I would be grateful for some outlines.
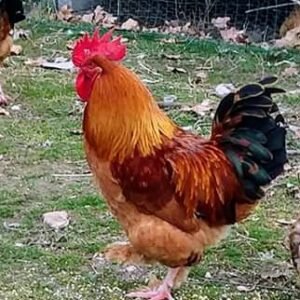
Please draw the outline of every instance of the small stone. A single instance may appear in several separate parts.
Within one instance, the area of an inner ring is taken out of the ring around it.
[[[50,212],[43,214],[43,222],[52,228],[56,230],[65,228],[66,227],[69,225],[70,219],[68,213],[65,211],[53,211],[55,212]]]

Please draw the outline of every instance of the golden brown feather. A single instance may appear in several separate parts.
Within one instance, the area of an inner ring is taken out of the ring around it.
[[[295,28],[300,26],[300,7],[298,6],[296,6],[282,24],[279,32],[281,38],[285,36],[286,36],[287,32]]]
[[[0,59],[0,66],[4,65],[3,64],[3,61],[10,55],[12,44],[13,46],[13,40],[10,34],[11,27],[9,21],[8,14],[4,11],[0,11]]]

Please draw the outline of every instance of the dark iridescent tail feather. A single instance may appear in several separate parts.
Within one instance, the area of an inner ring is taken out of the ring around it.
[[[283,90],[275,87],[269,86],[278,80],[274,77],[268,77],[255,84],[250,84],[243,87],[236,92],[230,94],[223,98],[218,107],[214,119],[212,134],[212,140],[216,141],[226,154],[229,159],[232,163],[243,186],[245,194],[250,201],[257,200],[265,195],[261,187],[266,185],[283,172],[284,165],[287,161],[286,142],[286,128],[284,118],[279,112],[278,106],[272,101],[272,94],[286,92]],[[277,116],[273,117],[276,112]]]

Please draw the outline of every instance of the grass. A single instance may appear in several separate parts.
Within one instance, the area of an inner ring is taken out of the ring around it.
[[[84,157],[80,135],[75,134],[81,129],[81,104],[77,102],[73,86],[74,74],[26,66],[24,62],[30,58],[62,56],[69,56],[65,46],[68,40],[77,38],[82,30],[91,30],[91,26],[80,24],[67,24],[40,19],[27,21],[23,26],[33,29],[30,40],[18,42],[24,47],[23,56],[10,58],[7,68],[0,73],[4,79],[5,90],[9,92],[14,100],[8,106],[10,117],[0,116],[1,137],[0,150],[1,185],[0,190],[0,299],[100,299],[107,300],[122,299],[125,291],[145,283],[151,272],[161,276],[162,268],[137,268],[130,272],[124,267],[99,262],[92,268],[92,256],[108,243],[122,238],[121,229],[108,212],[103,200],[99,197],[89,177],[60,177],[56,174],[83,174],[88,170]],[[288,227],[278,224],[277,219],[291,220],[299,211],[299,200],[294,198],[287,185],[300,185],[294,170],[282,179],[271,189],[260,207],[247,221],[233,228],[228,238],[215,248],[208,249],[202,263],[193,269],[188,283],[176,293],[176,299],[270,299],[275,300],[300,299],[299,284],[289,263],[289,254],[283,243]],[[124,33],[129,45],[129,56],[125,63],[147,81],[155,96],[160,100],[166,95],[174,94],[180,102],[197,103],[206,98],[217,100],[212,94],[217,84],[231,82],[238,85],[254,80],[270,73],[279,75],[288,66],[287,62],[300,64],[300,52],[267,50],[252,46],[239,46],[210,41],[198,41],[191,39],[179,39],[179,43],[165,43],[163,35]],[[71,217],[71,223],[65,231],[55,232],[44,226],[41,220],[42,214],[54,210],[67,210]],[[210,116],[200,117],[174,110],[168,113],[182,126],[194,126],[197,121],[196,129],[205,134],[209,132]],[[287,119],[296,126],[300,119],[299,96],[294,94],[277,97]],[[280,84],[290,90],[296,90],[300,76],[280,78]],[[199,67],[208,77],[198,84],[192,84]],[[184,68],[187,73],[173,73],[168,71],[167,66]],[[289,149],[297,149],[299,142],[290,134]],[[181,55],[179,60],[171,60],[163,57],[162,53]],[[295,166],[298,162],[292,158],[290,164]],[[19,104],[20,110],[12,109]]]

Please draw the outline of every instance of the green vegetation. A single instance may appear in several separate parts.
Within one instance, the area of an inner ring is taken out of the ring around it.
[[[83,30],[92,31],[91,26],[79,24],[67,24],[41,19],[33,19],[23,25],[32,29],[32,36],[27,41],[18,41],[24,48],[22,56],[10,58],[7,68],[0,70],[1,81],[13,99],[7,109],[11,116],[0,116],[0,171],[1,175],[0,198],[0,299],[14,300],[41,299],[99,299],[108,300],[121,299],[124,292],[144,283],[150,277],[150,271],[162,276],[162,268],[137,268],[130,272],[127,268],[102,262],[92,262],[93,255],[102,250],[107,243],[124,238],[120,228],[111,216],[88,176],[58,176],[62,174],[86,174],[87,170],[80,134],[82,106],[77,100],[73,87],[74,73],[44,69],[25,65],[26,60],[41,57],[69,56],[66,44],[69,40],[77,38]],[[190,279],[176,295],[176,299],[230,299],[234,300],[257,299],[287,300],[300,298],[300,288],[293,270],[289,264],[289,251],[282,245],[289,228],[277,220],[292,220],[299,212],[299,201],[291,190],[299,185],[299,179],[293,170],[278,181],[256,212],[245,223],[233,228],[228,238],[217,247],[208,250],[202,264],[192,270]],[[180,103],[196,104],[207,98],[218,101],[213,94],[215,86],[220,83],[232,83],[238,85],[255,80],[267,74],[280,74],[291,63],[300,64],[300,52],[265,50],[257,47],[229,45],[212,41],[199,41],[192,39],[183,39],[169,43],[165,41],[168,37],[146,33],[141,34],[123,33],[129,44],[129,56],[125,63],[137,72],[148,84],[159,101],[166,95],[176,95]],[[71,215],[71,223],[65,231],[55,232],[44,226],[41,220],[42,213],[64,209]],[[209,132],[210,116],[201,117],[176,110],[167,112],[182,126],[193,126],[197,123],[196,129],[205,134]],[[299,94],[291,93],[277,98],[288,120],[299,127],[300,113]],[[280,85],[290,90],[296,90],[300,76],[280,77]],[[290,133],[289,140],[289,149],[298,149],[299,143]],[[171,67],[184,68],[185,73],[169,72]],[[203,72],[202,81],[193,83],[199,71]],[[170,59],[162,55],[179,55],[178,59]],[[290,166],[297,165],[296,159],[291,158]],[[19,111],[12,108],[18,105]]]

